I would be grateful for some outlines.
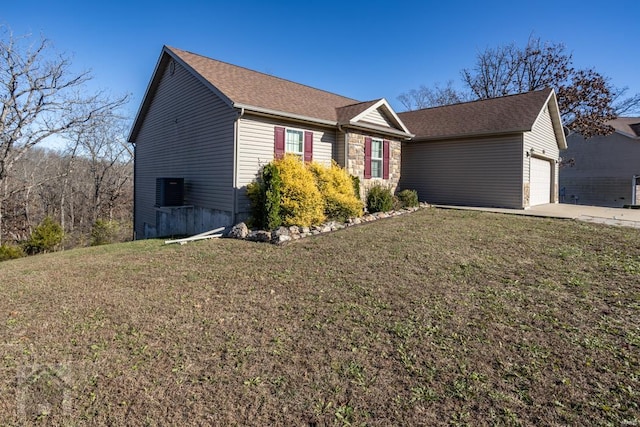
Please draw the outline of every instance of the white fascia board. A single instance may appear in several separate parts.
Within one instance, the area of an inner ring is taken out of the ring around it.
[[[545,103],[545,106],[548,106],[554,130],[555,135],[560,149],[563,150],[567,149],[567,143],[565,135],[556,95],[555,94],[555,90],[552,89],[550,94]],[[544,111],[544,106],[541,111]]]
[[[350,122],[351,123],[359,121],[365,116],[372,111],[377,109],[383,107],[388,114],[392,117],[396,125],[400,127],[405,133],[410,134],[410,132],[408,129],[400,119],[385,98],[381,98],[381,99],[371,106],[362,112],[351,119]]]
[[[289,113],[276,110],[239,103],[234,103],[233,105],[235,108],[242,109],[249,112],[259,113],[265,115],[284,118],[298,121],[309,122],[324,125],[335,127],[339,124],[335,121],[327,120],[315,118],[307,116]]]
[[[382,134],[387,134],[401,137],[408,140],[414,137],[415,135],[408,132],[401,131],[401,130],[368,124],[352,120],[347,124],[343,126],[366,131],[371,131],[376,132]]]

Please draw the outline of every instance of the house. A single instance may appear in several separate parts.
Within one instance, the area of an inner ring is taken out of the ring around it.
[[[612,207],[622,207],[626,205],[636,205],[640,203],[640,117],[620,117],[607,123],[615,130],[608,136],[597,136],[587,139],[583,138],[580,134],[574,133],[568,136],[569,148],[563,155],[565,159],[564,165],[560,171],[560,186],[561,202]]]
[[[416,137],[402,145],[402,172],[400,187],[418,190],[419,199],[437,204],[516,208],[521,209],[540,204],[558,202],[559,165],[560,151],[567,148],[555,93],[551,88],[521,94],[406,112],[397,114]]]
[[[162,50],[129,136],[129,141],[135,144],[134,231],[137,239],[169,235],[193,234],[236,223],[247,218],[250,212],[250,204],[246,194],[246,186],[255,179],[261,166],[288,152],[295,153],[306,161],[314,160],[327,164],[334,160],[351,174],[360,178],[363,192],[374,183],[381,183],[395,189],[400,179],[401,143],[413,136],[384,98],[362,102],[178,49],[164,46]]]

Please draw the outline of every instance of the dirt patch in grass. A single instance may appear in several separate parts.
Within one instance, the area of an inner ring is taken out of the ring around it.
[[[157,240],[84,249],[6,262],[0,265],[0,424],[82,424],[147,425],[177,424],[252,425],[640,425],[640,231],[578,222],[520,217],[477,212],[429,209],[279,246],[231,240],[197,242],[182,246],[164,246]]]

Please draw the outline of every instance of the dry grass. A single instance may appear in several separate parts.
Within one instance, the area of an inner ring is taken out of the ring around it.
[[[307,239],[282,247],[223,239],[165,247],[157,240],[77,250],[1,263],[0,271],[0,424],[227,425],[640,425],[640,231],[575,222],[433,209]]]

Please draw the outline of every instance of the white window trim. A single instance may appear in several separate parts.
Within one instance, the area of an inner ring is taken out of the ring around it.
[[[384,140],[377,138],[371,138],[371,179],[382,179],[384,175]],[[380,157],[375,157],[374,145],[375,141],[380,143]],[[373,168],[374,161],[379,161],[380,166],[379,171],[379,176],[374,176],[374,166]]]
[[[285,134],[284,149],[285,153],[288,153],[296,155],[302,157],[304,156],[305,144],[305,130],[296,128],[286,127],[285,128]],[[289,131],[296,132],[300,132],[302,135],[302,139],[301,150],[300,152],[290,151],[288,148],[288,141],[287,137]]]

